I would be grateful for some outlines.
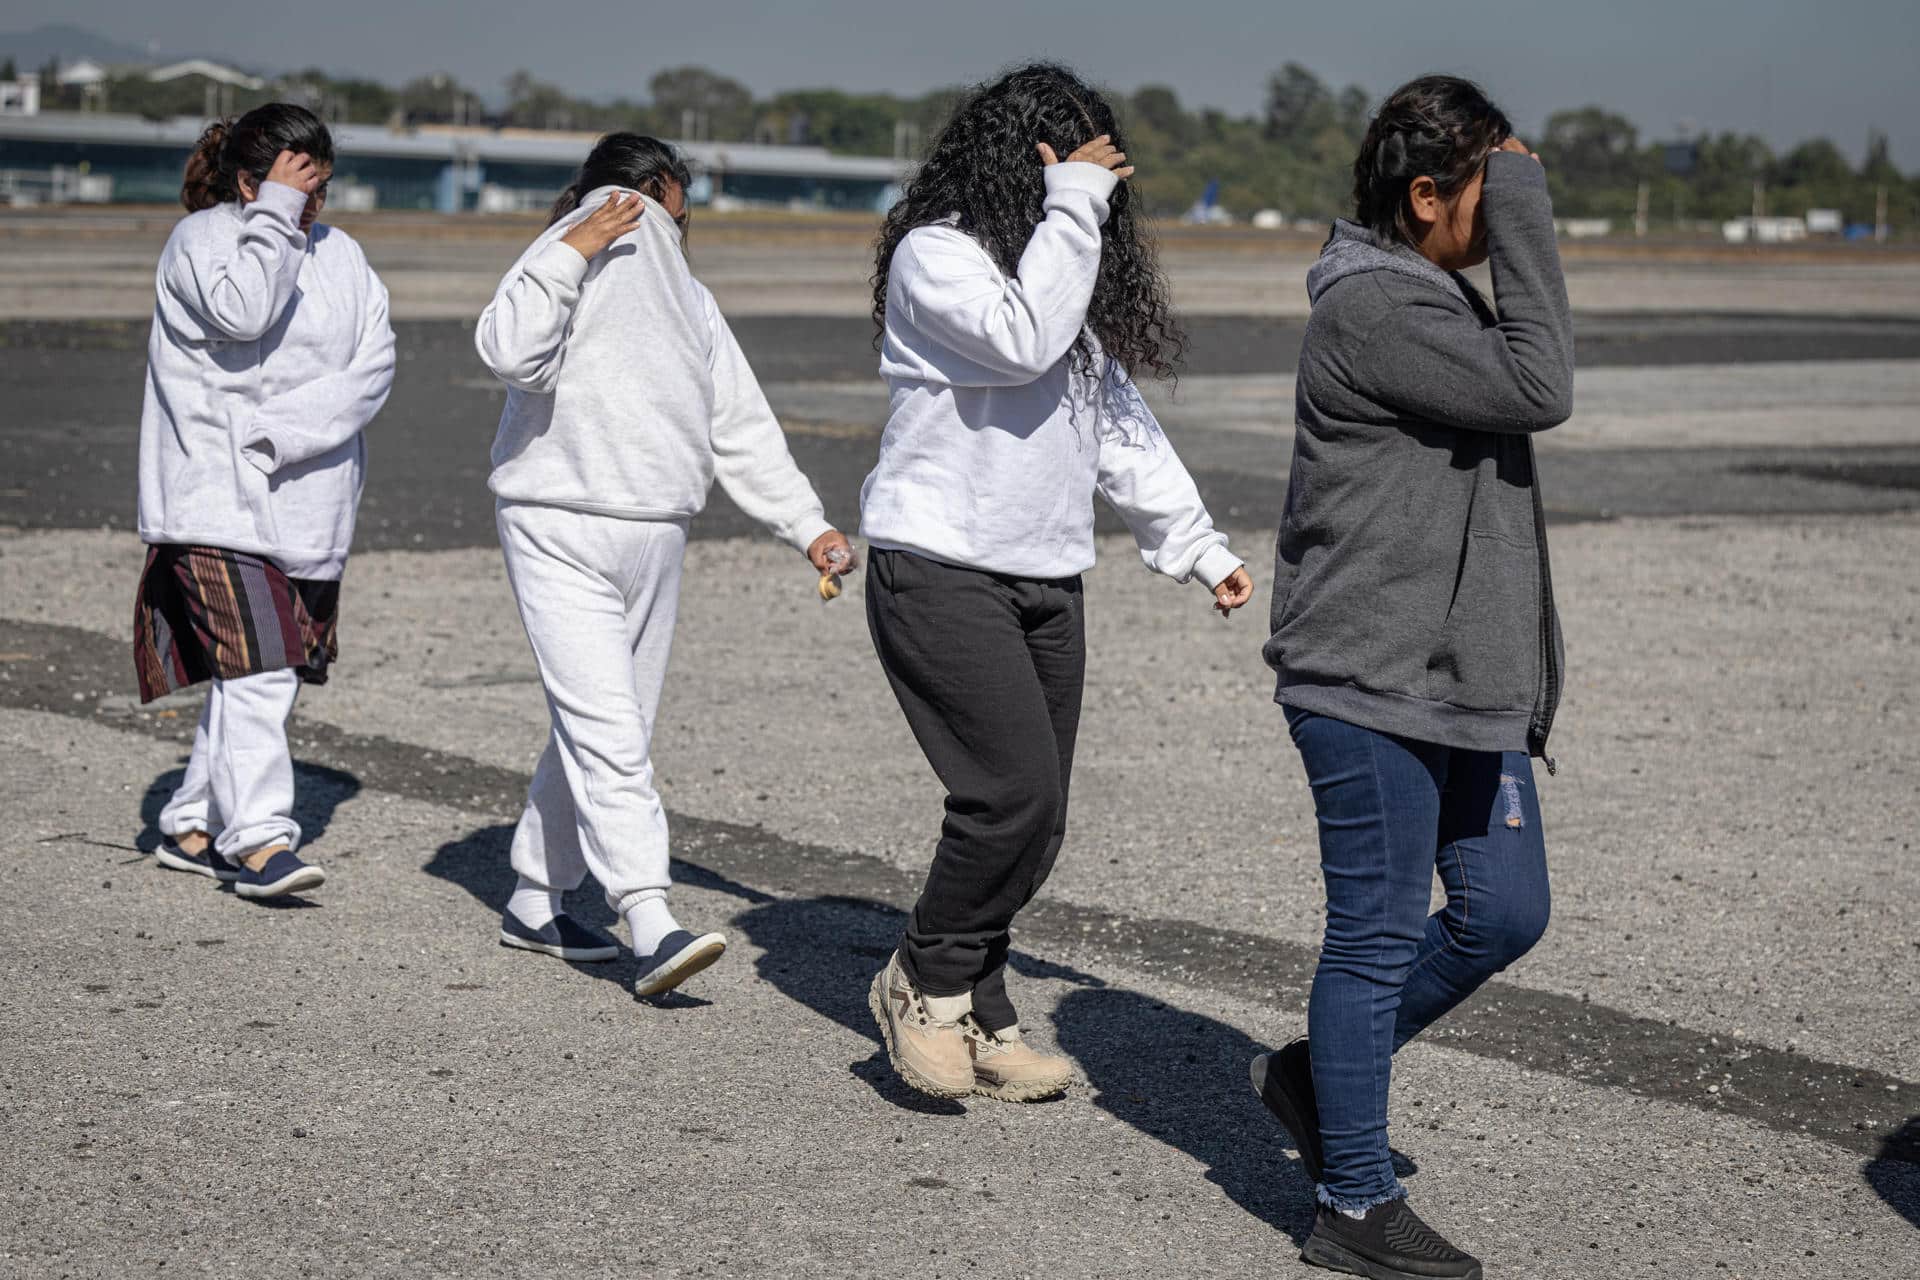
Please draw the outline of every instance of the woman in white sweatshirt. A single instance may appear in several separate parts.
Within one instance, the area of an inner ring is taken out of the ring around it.
[[[351,237],[317,222],[333,167],[333,144],[325,124],[299,105],[269,104],[205,129],[187,165],[181,199],[189,212],[170,235],[159,265],[139,449],[139,531],[149,550],[135,609],[136,666],[144,702],[209,678],[212,682],[183,781],[159,816],[161,865],[232,882],[241,896],[267,898],[317,887],[325,875],[300,858],[286,722],[301,682],[322,683],[333,658],[340,583],[352,537],[366,460],[362,432],[387,399],[395,366],[386,290]]]
[[[1224,616],[1250,599],[1251,583],[1131,379],[1142,370],[1170,378],[1182,345],[1151,250],[1135,218],[1117,126],[1106,100],[1064,68],[1037,63],[980,89],[959,108],[884,224],[874,283],[874,311],[892,406],[877,465],[862,488],[862,532],[873,548],[866,603],[877,652],[915,736],[949,794],[932,868],[898,950],[872,984],[869,1001],[895,1067],[910,1086],[940,1097],[1046,1098],[1068,1087],[1068,1063],[1025,1046],[1004,980],[1012,919],[1045,882],[1062,842],[1085,659],[1080,575],[1094,566],[1093,499],[1096,491],[1124,517],[1149,567],[1178,581],[1200,580]]]
[[[690,274],[683,245],[689,172],[673,148],[651,138],[619,132],[602,137],[554,208],[552,223],[507,273],[477,326],[478,354],[510,388],[492,452],[498,530],[510,580],[545,688],[553,726],[510,849],[518,881],[502,920],[501,943],[574,960],[607,960],[618,954],[612,939],[566,916],[560,899],[591,871],[629,928],[641,996],[665,992],[713,962],[725,948],[723,935],[682,930],[668,908],[669,858],[666,817],[653,783],[650,742],[672,639],[687,532],[716,475],[733,501],[826,573],[845,574],[855,563],[848,541],[829,525],[712,294]]]

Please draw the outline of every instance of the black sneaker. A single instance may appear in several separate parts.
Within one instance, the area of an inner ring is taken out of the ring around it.
[[[235,868],[234,891],[238,896],[253,899],[270,899],[319,887],[325,880],[325,874],[319,867],[306,863],[288,848],[280,847],[258,871],[241,864]]]
[[[536,929],[520,920],[512,910],[504,911],[501,923],[500,942],[503,946],[536,952],[575,962],[601,962],[614,960],[619,955],[619,947],[613,937],[576,921],[566,914],[557,915],[548,924]]]
[[[1373,1280],[1483,1280],[1480,1261],[1454,1247],[1413,1212],[1403,1197],[1374,1207],[1358,1220],[1322,1204],[1300,1257],[1307,1263]]]
[[[170,869],[194,873],[225,883],[233,882],[239,879],[239,872],[215,852],[211,844],[197,853],[189,853],[178,844],[176,837],[164,837],[154,854],[157,864]]]
[[[663,994],[714,963],[727,948],[724,936],[714,931],[696,937],[686,930],[676,930],[665,937],[651,955],[637,957],[640,975],[636,980],[634,990],[637,995],[647,997]]]
[[[1253,1087],[1271,1113],[1284,1125],[1292,1138],[1304,1172],[1316,1185],[1323,1180],[1324,1158],[1307,1038],[1295,1039],[1276,1053],[1258,1055],[1250,1064],[1250,1076]]]

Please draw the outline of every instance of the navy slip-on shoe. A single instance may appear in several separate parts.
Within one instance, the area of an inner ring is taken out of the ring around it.
[[[677,930],[665,937],[653,953],[638,960],[641,975],[635,982],[635,993],[641,996],[656,995],[677,987],[680,983],[709,966],[726,950],[725,936],[716,932],[696,936],[685,930]]]
[[[1304,1171],[1316,1185],[1323,1180],[1324,1161],[1316,1096],[1314,1090],[1308,1041],[1301,1037],[1274,1053],[1257,1056],[1249,1066],[1252,1086],[1271,1113],[1279,1119],[1292,1137]]]
[[[242,865],[235,867],[234,891],[238,896],[256,899],[272,898],[318,887],[325,881],[325,873],[319,868],[304,862],[290,850],[281,850],[273,855],[260,870],[254,871]]]
[[[619,954],[619,945],[611,935],[581,924],[563,913],[544,926],[536,929],[526,924],[510,910],[502,914],[500,945],[548,955],[575,962],[597,962],[614,960]]]
[[[173,837],[165,837],[154,853],[157,863],[165,868],[197,874],[223,882],[232,882],[238,878],[238,872],[215,853],[210,845],[198,854],[188,853],[178,845]]]

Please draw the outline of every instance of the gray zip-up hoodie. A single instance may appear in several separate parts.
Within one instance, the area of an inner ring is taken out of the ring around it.
[[[1276,701],[1399,736],[1473,750],[1522,750],[1543,757],[1561,686],[1562,653],[1531,436],[1570,417],[1575,347],[1543,169],[1528,156],[1498,151],[1488,161],[1482,196],[1497,314],[1465,279],[1348,221],[1339,222],[1307,280],[1312,305],[1296,381],[1296,443],[1278,544],[1267,661],[1279,673]]]

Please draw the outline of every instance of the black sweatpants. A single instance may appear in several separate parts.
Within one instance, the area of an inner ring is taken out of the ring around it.
[[[1033,580],[946,565],[911,553],[876,549],[871,554],[866,589],[869,624],[880,660],[919,745],[948,792],[942,831],[925,887],[914,907],[901,949],[902,966],[918,989],[933,996],[972,992],[975,1015],[988,1029],[999,1031],[1018,1020],[1004,987],[1011,920],[1046,881],[1062,842],[1086,661],[1081,579]]]

